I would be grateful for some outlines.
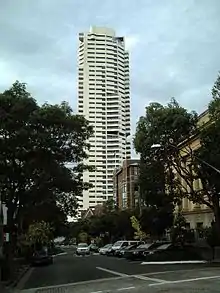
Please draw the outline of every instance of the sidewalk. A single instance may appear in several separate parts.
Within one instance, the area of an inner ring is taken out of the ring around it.
[[[14,292],[17,290],[15,289],[18,283],[27,271],[29,270],[30,266],[29,264],[23,261],[23,259],[15,259],[14,261],[15,266],[14,269],[13,274],[10,279],[0,282],[0,293],[7,293]]]
[[[6,287],[0,282],[0,292],[3,293],[11,293],[12,291],[12,290]]]

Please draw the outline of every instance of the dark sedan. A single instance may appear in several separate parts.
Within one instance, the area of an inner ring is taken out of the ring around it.
[[[144,258],[146,253],[152,249],[155,248],[156,244],[154,243],[148,243],[146,244],[142,244],[137,247],[133,249],[131,249],[125,252],[124,257],[131,260],[138,260]]]
[[[36,251],[33,255],[31,261],[31,262],[33,266],[40,265],[48,265],[53,263],[53,259],[52,255],[49,254],[47,250],[39,250],[41,251]]]
[[[189,245],[183,245],[185,246],[170,244],[172,243],[168,243],[160,246],[155,249],[154,249],[149,252],[144,252],[146,262],[147,261],[172,261],[191,260],[202,260],[202,258],[197,249]]]

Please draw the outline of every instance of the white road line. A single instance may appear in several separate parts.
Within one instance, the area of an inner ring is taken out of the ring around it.
[[[134,276],[134,278],[146,281],[153,281],[157,283],[164,283],[167,281],[165,280],[156,278],[152,278],[141,275],[132,275],[133,278]]]
[[[182,280],[170,281],[166,281],[162,283],[156,283],[158,284],[152,283],[154,284],[150,284],[147,286],[158,286],[168,284],[174,284],[183,283],[190,282],[199,281],[213,279],[220,279],[220,275],[218,276],[202,277],[198,278],[188,279]]]
[[[118,290],[116,291],[122,291],[134,289],[136,288],[133,286],[129,287],[116,289]]]
[[[148,273],[147,273],[140,274],[145,276],[158,275],[162,274],[175,273],[188,272],[193,271],[191,272],[196,271],[206,271],[208,270],[207,266],[206,268],[201,268],[189,269],[173,270],[163,271],[157,272],[159,271]],[[212,272],[214,270],[219,270],[219,267],[211,267]]]
[[[123,273],[122,273],[114,271],[104,268],[100,267],[96,267],[96,269],[104,271],[112,274],[115,275],[122,277],[129,277],[131,276]]]
[[[80,285],[85,285],[90,284],[99,283],[107,281],[119,280],[123,278],[121,277],[110,277],[108,278],[104,278],[92,280],[83,281],[70,283],[56,285],[46,286],[38,287],[29,289],[25,289],[21,291],[24,292],[28,291],[26,292],[30,292],[27,290],[33,290],[34,293],[37,290],[46,289],[50,289],[59,288],[75,286]]]
[[[158,261],[146,262],[142,262],[141,265],[154,265],[169,264],[198,264],[207,263],[207,261],[203,261],[199,260],[200,261],[196,260],[198,261],[194,260],[195,261],[191,260],[193,261]]]

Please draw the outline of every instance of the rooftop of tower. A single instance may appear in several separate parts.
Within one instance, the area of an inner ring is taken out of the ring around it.
[[[115,36],[115,32],[114,30],[110,28],[104,27],[91,26],[90,29],[90,33],[98,34],[102,34],[107,35],[114,37]]]

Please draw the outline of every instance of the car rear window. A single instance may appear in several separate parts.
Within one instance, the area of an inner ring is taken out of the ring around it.
[[[104,246],[104,248],[108,248],[112,247],[112,244],[108,244]]]
[[[167,243],[169,244],[164,244],[158,247],[157,249],[160,250],[164,250],[170,247],[171,245],[171,243]]]
[[[85,243],[81,243],[77,246],[80,247],[87,247],[89,246]]]
[[[147,249],[151,247],[149,246],[152,246],[152,243],[148,243],[150,244],[142,244],[137,247],[139,248],[143,248]]]
[[[114,246],[119,246],[124,242],[122,241],[116,241],[118,242],[114,243]]]

